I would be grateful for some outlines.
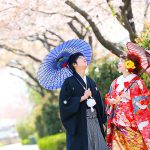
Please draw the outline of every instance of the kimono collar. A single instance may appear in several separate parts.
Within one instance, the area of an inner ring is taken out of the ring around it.
[[[121,92],[122,90],[126,88],[125,85],[126,82],[132,82],[130,81],[138,75],[132,74],[128,75],[127,77],[123,77],[123,75],[121,75],[121,76],[117,78],[116,84],[118,85],[116,89],[117,92]]]
[[[85,74],[84,78],[82,78],[85,83],[86,85],[87,83],[87,81],[86,76]]]
[[[117,84],[121,84],[123,82],[130,82],[133,78],[137,76],[138,75],[132,74],[128,75],[127,77],[123,77],[123,75],[121,75],[121,76],[117,78]]]
[[[73,75],[78,81],[76,82],[80,82],[86,89],[87,79],[86,75],[85,74],[84,79],[77,73],[73,73],[75,74]]]

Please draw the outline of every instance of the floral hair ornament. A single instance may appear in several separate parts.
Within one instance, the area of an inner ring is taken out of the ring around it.
[[[128,70],[130,72],[134,72],[132,71],[136,68],[134,62],[131,60],[126,60],[125,62],[125,66]]]

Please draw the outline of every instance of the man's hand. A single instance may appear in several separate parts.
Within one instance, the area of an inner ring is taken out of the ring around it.
[[[106,130],[106,127],[103,123],[103,127],[105,133]]]
[[[92,94],[90,90],[90,89],[86,90],[85,90],[84,94],[81,98],[80,102],[81,102],[87,99],[92,96]]]

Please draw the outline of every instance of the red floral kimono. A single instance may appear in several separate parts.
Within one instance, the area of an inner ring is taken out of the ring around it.
[[[150,150],[150,112],[148,108],[148,106],[150,103],[150,93],[146,87],[143,82],[137,75],[133,74],[130,75],[126,77],[121,76],[114,80],[110,88],[110,90],[108,94],[106,94],[105,105],[106,103],[106,112],[108,119],[108,123],[106,140],[108,145],[110,149],[115,150],[134,150],[132,149],[141,150]],[[122,98],[119,102],[118,104],[110,104],[108,99],[112,98],[116,99],[117,95],[119,95],[120,96],[135,79],[137,79],[135,83],[133,83],[133,84],[127,92],[129,96],[129,98]]]

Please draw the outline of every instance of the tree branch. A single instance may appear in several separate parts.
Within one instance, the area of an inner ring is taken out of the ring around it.
[[[0,10],[0,12],[3,12],[8,10],[12,8],[16,8],[16,6],[11,6],[13,7],[6,8],[2,10]]]
[[[147,1],[146,7],[144,13],[144,18],[147,19],[148,10],[150,5],[150,2]]]
[[[14,68],[24,72],[27,76],[28,75],[29,78],[32,79],[35,84],[36,85],[30,84],[32,83],[23,78],[19,76],[15,75],[16,76],[23,80],[28,86],[29,84],[29,88],[30,87],[36,91],[42,96],[46,95],[44,93],[44,91],[42,87],[41,87],[38,81],[32,74],[33,73],[31,73],[26,69],[25,68],[25,67],[18,62],[17,61],[17,65],[11,64],[7,64],[8,67]]]
[[[93,46],[93,42],[92,35],[89,35],[88,37],[89,43],[91,46],[92,48]]]
[[[50,44],[50,40],[60,43],[60,42],[64,42],[64,40],[61,36],[57,34],[52,31],[48,30],[46,30],[46,31],[41,34],[42,35],[37,34],[27,37],[26,36],[26,40],[31,41],[36,41],[36,40],[40,41],[47,50],[50,51],[51,47],[55,47],[57,46],[51,43]],[[59,39],[54,39],[47,37],[47,35],[48,33],[55,36],[57,38]]]
[[[65,3],[69,6],[74,10],[79,13],[79,14],[85,18],[90,25],[95,35],[98,40],[103,46],[114,54],[118,56],[120,56],[120,55],[124,53],[121,51],[121,50],[114,46],[114,43],[111,42],[106,40],[102,35],[99,30],[95,23],[93,22],[91,18],[86,12],[82,10],[77,6],[73,3],[71,1],[67,0]]]
[[[33,83],[35,83],[35,85],[32,84],[28,81],[21,77],[30,87],[31,84],[31,88],[38,92],[43,98],[46,94],[47,96],[47,92],[46,92],[47,90],[50,95],[51,95],[52,99],[54,99],[59,98],[55,95],[54,91],[50,91],[43,88],[39,83],[36,77],[34,77],[34,75],[21,64],[18,62],[15,63],[17,64],[7,64],[8,67],[14,68],[19,70],[23,72],[31,79],[32,79]]]
[[[16,60],[16,64],[7,64],[9,67],[18,69],[25,72],[28,76],[28,77],[34,81],[38,86],[39,84],[39,83],[36,77],[34,77],[34,75],[28,70],[20,63],[17,61]]]
[[[48,30],[45,30],[50,33],[51,33],[51,34],[56,36],[61,42],[64,42],[64,39],[59,35],[52,31]]]
[[[135,40],[135,38],[137,38],[136,30],[135,29],[135,25],[133,19],[133,15],[131,5],[131,0],[123,0],[121,1],[125,4],[124,5],[119,7],[120,11],[120,14],[119,12],[115,12],[114,8],[111,4],[111,0],[107,0],[108,5],[112,12],[112,14],[114,14],[121,25],[129,32],[130,39],[133,43]]]
[[[42,91],[40,88],[40,91],[37,85],[34,85],[29,82],[29,81],[22,77],[14,74],[12,73],[10,74],[22,80],[31,88],[38,93],[43,97],[44,97],[44,93],[42,88]],[[10,65],[9,67],[11,67]],[[15,67],[17,69],[19,68],[17,68]],[[14,68],[14,67],[13,67],[13,68]]]
[[[78,38],[83,39],[84,39],[85,36],[81,34],[73,24],[71,20],[69,23],[68,21],[68,24],[71,29],[78,37]]]
[[[49,15],[54,15],[59,13],[57,12],[48,12],[37,10],[31,9],[31,11],[32,11],[44,14]]]
[[[24,51],[17,49],[8,47],[7,45],[0,45],[0,48],[2,48],[17,55],[27,57],[39,63],[41,63],[41,59],[40,61],[39,59],[35,57],[30,54],[24,52]]]
[[[75,16],[64,15],[64,16],[72,19],[68,24],[73,31],[74,33],[75,31],[75,33],[79,38],[84,39],[88,32],[91,32],[89,30],[82,21],[81,21]],[[73,21],[75,21],[79,24],[81,25],[81,30],[80,33],[74,25],[73,26]],[[84,32],[86,33],[82,32],[85,31],[83,29],[87,30]]]
[[[85,27],[85,24],[83,23],[75,16],[63,15],[63,16],[73,19],[71,20],[75,20],[79,23],[84,27]]]
[[[51,50],[51,45],[52,47],[56,47],[54,45],[47,42],[48,39],[47,38],[45,35],[45,33],[42,34],[44,35],[38,35],[38,34],[27,37],[25,39],[29,41],[40,41],[41,42],[48,52],[49,52],[50,48]],[[41,36],[42,36],[42,37],[41,38]]]

